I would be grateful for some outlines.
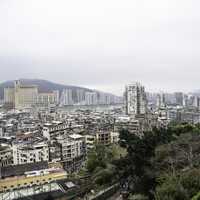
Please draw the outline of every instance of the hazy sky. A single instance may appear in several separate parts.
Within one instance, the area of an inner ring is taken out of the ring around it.
[[[24,78],[42,78],[62,83],[85,86],[121,94],[124,88],[124,84],[135,81],[140,81],[150,90],[166,90],[171,91],[180,90],[187,91],[200,88],[200,0],[97,0],[0,0],[0,81],[11,79]]]

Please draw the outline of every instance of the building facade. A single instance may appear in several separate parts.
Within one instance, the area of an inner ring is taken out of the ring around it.
[[[158,109],[161,108],[165,107],[166,105],[165,98],[165,94],[163,93],[161,93],[157,95],[156,104],[156,105]]]
[[[173,95],[175,95],[176,103],[177,105],[182,106],[183,106],[183,104],[184,96],[182,92],[177,92]]]
[[[26,144],[22,143],[13,144],[13,163],[14,165],[18,165],[32,163],[45,161],[49,161],[49,148],[47,142],[43,142],[31,143],[31,142]]]
[[[147,111],[147,101],[146,96],[145,89],[141,84],[136,82],[137,83],[127,85],[125,91],[126,110],[126,112],[127,115],[132,115],[145,114]]]
[[[19,110],[22,109],[26,108],[30,108],[34,106],[44,106],[46,107],[52,104],[56,106],[59,102],[59,91],[54,91],[46,93],[39,93],[38,90],[38,86],[34,85],[27,85],[21,84],[20,80],[18,80],[14,82],[14,88],[5,88],[4,91],[4,104],[7,105],[12,105],[12,107]]]
[[[16,82],[15,80],[15,86],[14,91],[15,101],[14,106],[15,104],[15,109],[21,109],[29,107],[31,107],[36,104],[38,93],[38,87],[34,85],[22,85],[18,79]]]
[[[15,98],[14,88],[4,88],[4,104],[9,105],[10,105],[14,106]]]
[[[97,105],[98,103],[97,93],[95,92],[86,92],[85,97],[85,104],[88,105]]]
[[[44,93],[39,93],[37,96],[37,100],[36,102],[37,106],[48,107],[46,106],[53,105],[57,105],[59,102],[59,91],[52,91],[54,92]]]
[[[61,98],[61,105],[65,106],[69,105],[73,105],[74,104],[73,100],[73,96],[72,91],[71,89],[65,89],[62,91]]]

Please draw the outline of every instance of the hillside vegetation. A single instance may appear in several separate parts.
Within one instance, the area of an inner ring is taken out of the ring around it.
[[[87,166],[87,172],[91,175],[94,189],[118,182],[120,183],[122,191],[127,191],[129,194],[129,199],[145,200],[200,200],[200,125],[180,124],[173,124],[167,129],[155,129],[151,132],[148,132],[141,138],[129,133],[127,130],[122,130],[120,136],[120,148],[123,152],[127,152],[122,154],[118,152],[118,156],[114,156],[113,149],[109,147],[97,146],[89,155]]]

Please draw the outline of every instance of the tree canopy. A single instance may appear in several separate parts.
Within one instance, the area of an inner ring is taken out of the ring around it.
[[[143,137],[139,137],[130,133],[126,130],[122,130],[120,136],[120,145],[128,150],[127,156],[116,163],[121,179],[125,179],[129,180],[129,192],[135,195],[137,194],[146,196],[150,199],[163,200],[189,200],[200,191],[200,167],[200,125],[191,125],[186,123],[184,124],[179,124],[171,125],[166,129],[155,129],[151,132],[146,132]]]

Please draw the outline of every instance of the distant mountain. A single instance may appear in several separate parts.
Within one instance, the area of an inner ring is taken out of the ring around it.
[[[37,85],[38,87],[39,92],[50,92],[54,90],[59,90],[60,94],[63,89],[71,89],[73,90],[82,89],[86,91],[93,91],[87,88],[79,87],[75,86],[67,85],[60,84],[45,80],[39,79],[20,79],[21,83],[25,85]],[[4,93],[4,88],[10,87],[14,87],[14,82],[12,79],[11,81],[7,81],[2,83],[0,83],[0,98],[3,99]]]
[[[83,92],[90,92],[94,91],[99,93],[103,93],[104,92],[95,91],[97,90],[92,90],[87,88],[74,86],[70,85],[66,85],[60,84],[45,80],[39,79],[20,79],[21,83],[27,85],[37,85],[38,87],[39,92],[50,92],[54,90],[59,90],[59,91],[61,95],[62,90],[65,89],[70,89],[74,92],[76,92],[76,90],[81,89],[85,91]],[[0,99],[3,99],[4,95],[4,88],[10,87],[14,87],[14,82],[12,79],[11,81],[7,81],[2,83],[0,83]],[[114,96],[116,95],[109,94],[107,95]]]

